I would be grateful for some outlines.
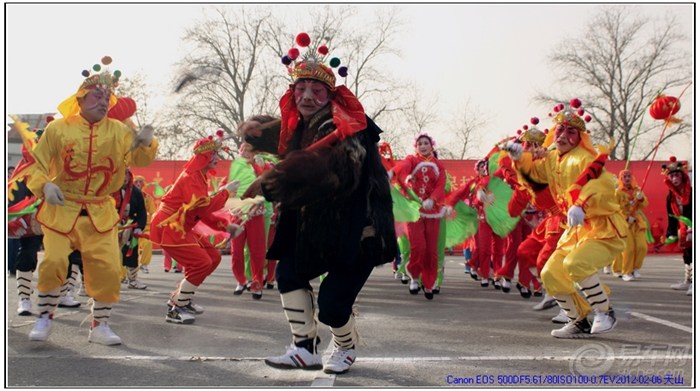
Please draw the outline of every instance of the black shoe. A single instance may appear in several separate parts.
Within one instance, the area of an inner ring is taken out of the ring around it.
[[[542,297],[543,295],[542,291],[540,290],[538,291],[534,291],[533,294],[534,297]]]
[[[274,289],[274,284],[272,283],[267,283],[266,285],[266,289]]]
[[[168,269],[164,269],[164,272],[167,273],[171,270]]]
[[[520,283],[517,283],[516,286],[522,298],[527,299],[528,299],[531,297],[532,293],[529,288],[527,288],[523,287]]]
[[[256,300],[260,300],[262,297],[263,296],[262,291],[258,292],[252,292],[252,298]]]
[[[182,271],[181,270],[177,270],[177,269],[173,272],[176,273],[182,273]]]
[[[438,288],[440,287],[436,288],[432,290],[433,294],[439,294],[440,292],[440,288]]]
[[[429,300],[433,300],[434,296],[432,292],[424,292],[425,297]]]
[[[248,289],[248,283],[246,283],[242,285],[241,284],[237,284],[237,285],[233,292],[233,295],[241,295],[244,291]]]

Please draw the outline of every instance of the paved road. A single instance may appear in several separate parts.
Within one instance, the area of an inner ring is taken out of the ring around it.
[[[359,298],[359,316],[357,322],[362,340],[357,361],[348,374],[335,376],[316,371],[286,371],[267,367],[262,361],[266,356],[282,354],[291,339],[276,290],[265,291],[262,301],[254,301],[249,294],[234,297],[229,255],[197,293],[197,302],[207,308],[192,326],[165,323],[165,300],[182,274],[163,273],[161,256],[155,255],[150,274],[142,275],[148,290],[122,290],[122,301],[114,307],[111,326],[121,336],[124,345],[108,347],[88,343],[87,309],[58,309],[49,342],[31,342],[26,338],[36,318],[16,316],[17,299],[14,279],[7,279],[6,387],[252,387],[318,386],[365,387],[455,386],[466,387],[506,387],[627,386],[694,386],[694,318],[692,297],[667,288],[683,274],[680,256],[648,256],[639,281],[626,282],[608,275],[602,278],[613,290],[612,300],[620,322],[612,333],[585,340],[557,340],[548,335],[555,326],[550,320],[558,310],[534,311],[530,308],[540,299],[523,300],[514,290],[509,294],[483,287],[463,273],[462,259],[448,256],[443,291],[430,303],[422,295],[410,296],[407,286],[394,279],[390,267],[376,268]],[[331,338],[325,326],[321,335],[325,349]]]

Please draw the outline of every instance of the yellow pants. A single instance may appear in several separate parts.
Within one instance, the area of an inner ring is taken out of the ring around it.
[[[61,287],[66,279],[66,271],[68,267],[68,255],[74,250],[79,250],[82,256],[84,277],[84,285],[87,293],[96,301],[107,303],[115,303],[119,301],[120,295],[120,270],[122,266],[121,252],[118,246],[117,227],[105,233],[98,233],[88,217],[82,216],[77,219],[75,226],[69,234],[62,234],[45,228],[43,241],[45,252],[41,261],[38,266],[38,276],[37,289],[41,292],[48,292]]]
[[[648,250],[647,247],[645,230],[640,230],[635,227],[630,227],[628,234],[624,251],[616,258],[612,265],[612,271],[624,274],[632,274],[634,270],[641,269],[643,262]]]
[[[560,294],[576,294],[574,283],[579,282],[596,273],[601,268],[611,264],[614,258],[623,251],[625,244],[625,238],[612,238],[610,239],[588,239],[581,242],[570,241],[557,248],[546,263],[541,273],[543,283],[548,293],[553,296]]]
[[[151,263],[152,255],[152,241],[144,238],[139,238],[138,240],[139,258],[139,262],[140,266],[147,266]]]

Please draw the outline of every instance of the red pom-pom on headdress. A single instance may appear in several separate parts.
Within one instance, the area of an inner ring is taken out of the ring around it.
[[[539,118],[537,117],[533,117],[530,119],[530,123],[533,125],[537,125],[539,122]]]
[[[325,45],[320,45],[317,50],[319,54],[324,55],[328,54],[329,50],[327,46]]]
[[[311,40],[308,34],[304,32],[297,34],[295,42],[302,47],[306,47],[310,44]]]
[[[47,116],[45,120],[46,124],[50,123],[51,122],[55,119],[54,116],[50,115],[48,116]]]
[[[290,59],[292,60],[296,60],[300,54],[300,53],[299,49],[295,48],[290,48],[287,54]]]
[[[678,159],[674,156],[671,156],[669,159],[670,162],[676,162],[677,160]]]
[[[581,100],[577,98],[574,98],[570,100],[570,106],[575,109],[578,109],[582,104]]]
[[[217,128],[216,134],[219,138],[223,138],[224,136],[224,130],[220,128],[218,130]]]

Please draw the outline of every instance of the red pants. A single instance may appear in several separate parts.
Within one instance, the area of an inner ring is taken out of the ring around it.
[[[491,263],[493,263],[493,271],[499,270],[503,262],[504,248],[505,240],[493,232],[491,228],[485,220],[479,220],[478,230],[476,234],[476,244],[474,253],[472,257],[473,262],[470,266],[474,268],[478,268],[478,273],[481,278],[489,278],[491,270]]]
[[[267,259],[267,265],[266,284],[273,284],[275,280],[275,273],[277,264],[277,260],[271,260]],[[273,242],[276,230],[276,224],[271,223],[269,227],[267,241],[267,250]]]
[[[425,218],[421,217],[418,221],[408,224],[408,232],[410,244],[410,256],[406,269],[413,279],[421,278],[422,285],[431,290],[435,283],[437,276],[438,260],[437,245],[440,228],[440,218]]]
[[[531,232],[531,228],[524,219],[520,219],[520,220],[513,230],[506,238],[505,260],[501,268],[496,270],[496,277],[504,277],[509,280],[514,277],[515,269],[518,264],[518,248],[523,241]],[[519,268],[519,274],[523,274],[523,269]]]
[[[164,270],[170,271],[172,267],[173,261],[173,259],[168,253],[165,249],[162,249],[164,257]],[[181,264],[175,260],[176,265],[175,269],[181,272],[182,272],[183,268]]]
[[[257,283],[258,287],[262,287],[263,279],[263,269],[265,264],[266,242],[266,237],[264,219],[264,215],[259,215],[251,218],[245,223],[245,228],[239,236],[233,239],[232,248],[232,269],[234,276],[238,283],[242,285],[246,282],[244,248],[247,242],[250,259],[250,266],[252,277],[252,281]]]
[[[217,268],[221,260],[221,256],[220,251],[216,248],[205,238],[197,238],[195,245],[183,245],[177,246],[165,245],[161,245],[163,249],[181,265],[184,267],[185,273],[184,278],[193,285],[198,286]],[[190,242],[194,238],[192,233],[188,233],[184,242]]]
[[[523,275],[522,271],[535,267],[539,276],[543,267],[556,248],[558,241],[564,230],[561,226],[563,219],[563,215],[556,215],[545,218],[519,246],[517,252],[519,261],[518,263],[521,274],[519,281],[524,286],[529,283],[528,279],[528,275]],[[530,281],[536,281],[530,272],[529,274]]]

